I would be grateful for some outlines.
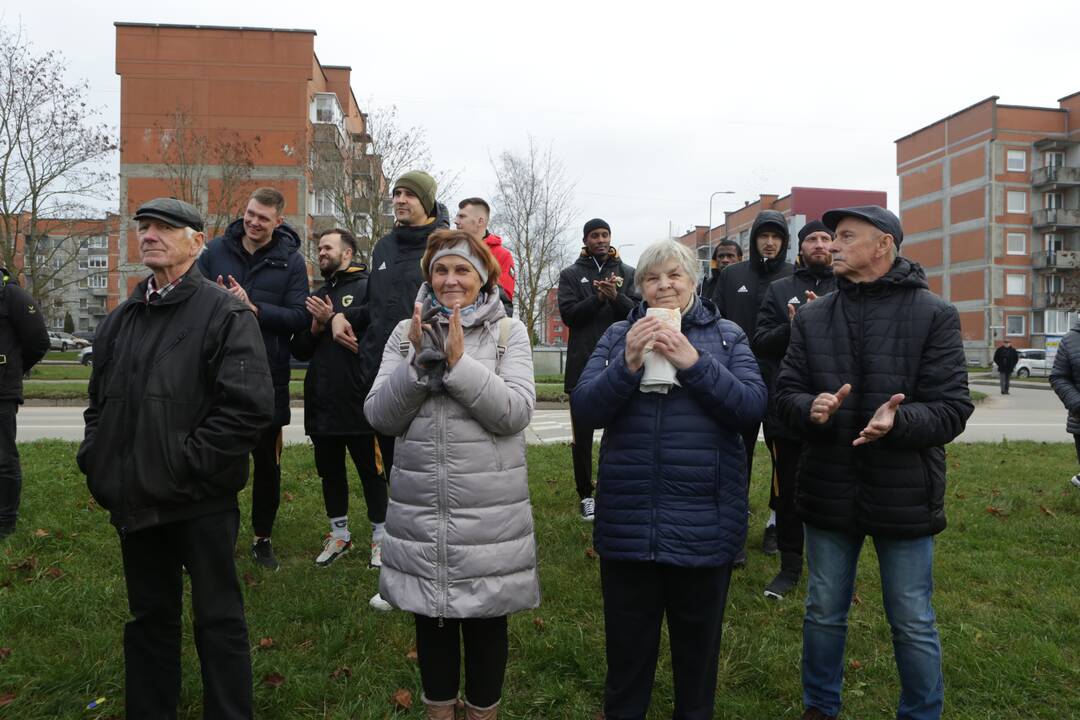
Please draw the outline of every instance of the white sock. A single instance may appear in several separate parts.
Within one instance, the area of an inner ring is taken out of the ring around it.
[[[385,523],[372,523],[372,542],[381,542],[385,533]]]
[[[772,527],[776,525],[776,515],[775,511],[770,511],[770,515],[768,520],[765,527]]]
[[[340,517],[330,518],[330,522],[331,534],[335,539],[339,539],[345,542],[350,542],[351,536],[348,527],[348,520],[346,515]]]

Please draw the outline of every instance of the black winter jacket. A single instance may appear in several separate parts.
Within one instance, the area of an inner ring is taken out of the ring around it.
[[[929,291],[922,268],[904,258],[897,258],[888,273],[875,281],[856,284],[838,277],[836,291],[799,309],[792,324],[790,343],[777,380],[776,407],[781,419],[807,441],[799,465],[797,502],[803,521],[815,527],[841,532],[911,539],[938,533],[946,527],[944,504],[946,468],[944,446],[961,433],[974,407],[969,395],[959,315],[954,307]],[[893,429],[879,440],[855,447],[851,444],[876,412],[896,392],[906,396],[897,410]],[[847,382],[853,389],[830,421],[820,426],[809,421],[811,402],[821,392],[835,392]]]
[[[274,406],[266,355],[252,311],[206,278],[194,266],[177,286],[154,305],[146,303],[146,280],[137,285],[128,300],[110,313],[97,331],[84,437],[76,458],[96,503],[111,512],[111,520],[121,534],[237,507],[236,494],[247,482],[248,453],[254,448],[258,434],[272,421]]]
[[[583,249],[575,262],[560,272],[557,297],[561,319],[569,330],[569,336],[563,388],[568,393],[573,390],[590,356],[607,328],[617,321],[625,320],[640,298],[634,286],[634,268],[622,262],[616,249],[611,247],[602,264]],[[608,278],[613,273],[623,281],[614,301],[603,300],[593,286],[593,281]]]
[[[411,226],[398,225],[376,243],[372,252],[369,277],[364,297],[341,312],[353,327],[358,339],[362,388],[360,404],[362,406],[377,374],[385,345],[399,322],[412,316],[417,295],[424,278],[420,262],[431,234],[448,226],[441,217],[425,225]]]
[[[317,335],[312,335],[310,327],[292,337],[292,353],[297,359],[310,361],[304,380],[304,424],[307,435],[355,435],[373,432],[363,415],[364,393],[364,381],[358,356],[335,341],[329,326]],[[335,311],[342,311],[360,303],[366,294],[369,273],[365,264],[354,263],[349,267],[335,273],[314,295],[321,298],[329,298]],[[354,332],[359,338],[361,330],[354,327]]]
[[[798,436],[780,422],[776,413],[775,402],[776,378],[790,339],[790,325],[788,317],[788,304],[794,305],[797,309],[806,303],[806,291],[812,291],[819,297],[835,290],[835,280],[830,266],[820,267],[805,266],[800,255],[792,275],[772,282],[767,290],[759,312],[751,347],[758,360],[763,378],[769,391],[769,408],[764,424],[766,436],[797,440]]]
[[[23,375],[45,356],[51,346],[44,319],[32,296],[17,284],[5,268],[0,268],[0,401],[23,402]]]
[[[1049,379],[1051,385],[1068,413],[1066,430],[1071,434],[1080,434],[1080,320],[1079,318],[1061,340],[1057,350]]]
[[[778,224],[786,228],[788,223],[781,213],[770,209],[759,214],[753,224],[750,235],[748,260],[730,265],[722,270],[713,287],[711,298],[723,316],[739,325],[749,338],[754,338],[759,309],[768,286],[776,280],[793,274],[793,265],[785,260],[789,242],[786,231],[784,241],[776,258],[772,259],[763,258],[757,248],[757,237],[765,223]]]
[[[994,352],[993,361],[997,367],[997,371],[1011,374],[1015,368],[1019,361],[1019,352],[1014,348],[1002,345]]]
[[[274,425],[287,425],[290,419],[289,400],[290,358],[289,346],[292,335],[308,327],[311,319],[304,304],[309,289],[306,264],[299,251],[300,239],[294,229],[284,223],[276,228],[270,241],[251,257],[243,246],[244,229],[242,218],[230,224],[223,235],[210,242],[198,259],[198,267],[206,278],[214,282],[219,275],[226,283],[230,274],[245,289],[251,302],[258,308],[257,319],[261,330],[274,387],[275,407]]]

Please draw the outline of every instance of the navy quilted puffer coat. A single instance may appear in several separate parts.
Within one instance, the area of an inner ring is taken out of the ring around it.
[[[626,320],[612,325],[599,341],[571,397],[575,419],[593,427],[604,428],[597,485],[594,546],[605,560],[648,561],[683,567],[713,567],[729,564],[743,544],[747,525],[747,496],[745,484],[745,455],[739,431],[759,423],[766,410],[766,390],[744,332],[732,322],[722,319],[710,300],[698,300],[682,320],[682,331],[701,356],[696,364],[676,374],[680,384],[665,394],[639,392],[642,371],[633,374],[625,363],[625,339],[632,323],[645,315],[646,303],[639,304]]]

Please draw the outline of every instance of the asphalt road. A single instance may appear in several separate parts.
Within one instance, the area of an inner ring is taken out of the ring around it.
[[[997,442],[1003,439],[1054,442],[1069,442],[1072,438],[1065,432],[1065,413],[1055,394],[1045,389],[1020,388],[1014,385],[1009,396],[1000,396],[996,386],[974,385],[980,390],[989,394],[988,400],[977,406],[959,442]],[[18,416],[18,441],[23,442],[46,438],[81,440],[83,428],[82,407],[22,406]],[[563,408],[537,410],[526,435],[529,443],[569,442],[571,433],[568,409]],[[285,442],[307,442],[303,429],[303,408],[292,408],[292,425],[285,427]]]

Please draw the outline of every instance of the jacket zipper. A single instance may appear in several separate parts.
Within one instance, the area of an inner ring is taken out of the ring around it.
[[[438,403],[438,452],[437,465],[439,469],[437,475],[438,500],[439,506],[438,513],[437,544],[438,566],[437,570],[438,596],[437,606],[438,616],[438,627],[443,627],[448,595],[448,581],[446,539],[448,519],[448,497],[446,471],[446,443],[444,398],[440,397]]]
[[[651,511],[649,557],[651,561],[656,559],[656,534],[657,518],[658,486],[661,465],[659,452],[659,443],[654,441],[654,469],[652,474],[651,491],[652,496]],[[660,438],[663,395],[658,395],[657,408],[655,416],[654,439]]]

